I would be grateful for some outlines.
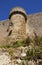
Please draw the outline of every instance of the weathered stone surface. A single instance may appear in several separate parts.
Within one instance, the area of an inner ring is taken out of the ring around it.
[[[17,14],[16,13],[12,15],[10,19],[4,20],[3,21],[0,21],[0,43],[4,43],[4,42],[7,42],[10,41],[11,43],[12,41],[16,41],[16,40],[22,40],[22,39],[25,39],[27,36],[34,36],[34,31],[38,36],[42,36],[42,12],[41,13],[37,13],[37,14],[31,14],[31,15],[28,15],[25,13],[25,11],[22,9],[21,8],[19,9],[19,8],[17,8],[15,9],[15,8],[12,9],[12,11],[10,11],[10,14],[15,11],[21,11],[22,13],[24,13],[24,14],[21,14],[19,13],[19,14]],[[27,15],[27,21],[25,19]],[[26,14],[24,15],[24,14]],[[7,40],[9,40],[7,41]],[[26,16],[25,15],[26,15]]]
[[[38,59],[40,60],[37,60],[37,64],[40,65],[42,65],[42,59]]]
[[[28,65],[35,65],[35,61],[31,60],[28,62]]]
[[[39,36],[42,36],[42,12],[40,13],[32,14],[28,16],[28,23],[27,23],[29,28],[29,32],[32,33],[36,32],[35,33]],[[27,27],[27,29],[28,29],[28,28]]]

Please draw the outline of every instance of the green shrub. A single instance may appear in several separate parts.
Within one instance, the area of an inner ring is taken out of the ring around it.
[[[23,61],[22,64],[23,65],[25,65]]]
[[[21,41],[15,41],[17,42],[13,43],[13,47],[15,47],[26,46],[25,41],[25,40]]]
[[[34,45],[37,45],[40,46],[38,45],[42,46],[42,36],[37,36],[35,33],[34,43],[33,41]]]
[[[26,57],[27,60],[34,59],[34,60],[41,59],[42,57],[42,48],[38,46],[36,46],[36,47],[32,49],[28,49],[27,53],[25,54],[27,54]]]

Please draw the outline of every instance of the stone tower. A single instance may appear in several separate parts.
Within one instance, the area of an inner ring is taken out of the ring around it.
[[[17,8],[13,8],[10,12],[9,19],[10,20],[8,30],[9,32],[8,37],[10,40],[10,42],[16,41],[20,40],[18,41],[25,39],[26,37],[26,26],[27,16],[25,11],[23,11],[25,10],[19,7],[15,7]]]

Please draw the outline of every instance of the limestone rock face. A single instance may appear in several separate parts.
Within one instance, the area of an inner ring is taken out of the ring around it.
[[[0,43],[4,43],[5,40],[8,34],[7,30],[9,25],[9,20],[5,20],[1,22],[0,23]]]
[[[30,34],[35,33],[39,36],[42,36],[42,12],[40,13],[32,14],[28,16],[28,23],[27,24],[28,26],[27,30],[29,27],[29,33],[32,33]]]
[[[28,63],[28,65],[36,65],[35,62],[36,61],[30,60]]]
[[[27,15],[24,9],[17,7],[15,8],[14,8],[10,11],[9,18],[9,19],[1,21],[0,22],[0,42],[1,44],[4,40],[5,41],[9,40],[10,42],[24,39],[28,36],[34,36],[34,31],[38,36],[42,36],[42,13],[38,13],[29,15]]]

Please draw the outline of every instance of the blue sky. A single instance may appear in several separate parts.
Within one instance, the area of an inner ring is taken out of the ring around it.
[[[31,14],[35,13],[42,12],[42,0],[0,0],[0,20],[4,20],[8,18],[9,14],[9,11],[14,7],[19,6],[23,8],[24,8],[27,13],[27,14]]]

